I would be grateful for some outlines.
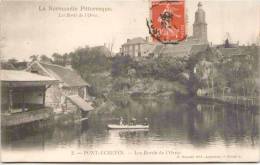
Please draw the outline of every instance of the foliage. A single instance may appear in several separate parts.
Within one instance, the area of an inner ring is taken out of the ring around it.
[[[46,56],[47,55],[42,55],[41,54],[40,59],[41,62],[52,63],[52,59]]]
[[[148,58],[144,58],[139,60],[135,60],[135,61],[129,56],[118,56],[113,59],[112,68],[112,75],[116,77],[117,76],[127,76],[129,77],[131,73],[131,76],[142,77],[151,77],[155,79],[164,79],[172,81],[174,81],[178,79],[179,74],[185,71],[187,67],[187,63],[186,59],[182,58],[170,57]]]
[[[76,51],[72,52],[69,54],[72,58],[72,67],[79,71],[83,76],[86,76],[92,73],[103,72],[101,71],[106,71],[110,70],[111,66],[111,59],[107,57],[105,51],[104,53],[101,49],[86,47],[84,48],[78,48]]]
[[[178,57],[180,58],[174,57],[159,57],[157,61],[158,69],[157,73],[158,75],[156,76],[161,76],[166,79],[176,81],[174,80],[178,80],[178,74],[179,74],[185,71],[187,67],[187,62],[184,58]]]
[[[27,66],[27,62],[25,61],[21,61],[21,62],[14,58],[10,58],[12,59],[8,59],[7,61],[1,61],[1,69],[14,70],[22,70],[26,68]]]
[[[133,64],[134,66],[134,62],[133,59],[129,56],[116,56],[113,58],[112,65],[111,73],[113,77],[122,76],[127,76],[128,72],[128,71],[132,66]]]
[[[38,60],[39,55],[32,55],[28,58],[32,61],[34,61]]]
[[[219,66],[219,71],[223,76],[228,83],[227,82],[227,86],[232,89],[231,90],[234,95],[245,96],[253,96],[257,94],[258,93],[257,88],[256,79],[258,79],[258,73],[257,75],[258,68],[257,59],[258,61],[258,56],[256,56],[256,51],[255,53],[253,46],[251,49],[247,49],[244,53],[245,53],[238,57],[234,57],[230,60],[226,61],[228,62],[223,63],[221,69]]]
[[[207,53],[202,52],[190,58],[189,63],[196,68],[196,74],[193,74],[193,80],[197,80],[197,88],[204,88],[213,89],[214,92],[220,95],[223,93],[226,88],[231,89],[231,93],[228,95],[245,96],[254,96],[258,93],[257,88],[256,80],[258,77],[258,62],[257,49],[253,46],[249,47],[241,47],[239,48],[242,53],[239,55],[229,56],[225,54],[220,59],[206,58]],[[203,61],[206,61],[210,66],[208,69],[202,66]],[[202,78],[207,72],[206,78]]]

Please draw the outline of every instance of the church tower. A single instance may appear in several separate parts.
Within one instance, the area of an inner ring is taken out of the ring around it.
[[[208,42],[207,37],[207,24],[205,20],[205,12],[202,8],[202,4],[200,1],[198,4],[198,8],[195,14],[195,20],[193,26],[193,36],[194,38],[199,40],[204,43]]]

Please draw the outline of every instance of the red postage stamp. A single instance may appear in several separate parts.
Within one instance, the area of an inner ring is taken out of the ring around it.
[[[184,40],[186,36],[185,25],[185,4],[184,0],[152,0],[151,3],[151,30],[150,32],[152,36],[155,41],[166,42],[176,42]]]

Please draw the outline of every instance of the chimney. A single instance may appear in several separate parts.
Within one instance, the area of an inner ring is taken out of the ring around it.
[[[73,70],[72,65],[72,58],[69,56],[68,55],[65,59],[65,67],[69,69]]]
[[[148,42],[150,41],[149,36],[148,37],[147,35],[145,40]]]
[[[130,42],[130,39],[127,39],[127,43]]]

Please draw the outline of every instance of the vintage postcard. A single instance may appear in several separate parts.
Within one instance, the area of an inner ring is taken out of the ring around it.
[[[256,0],[106,0],[0,0],[0,46],[1,68],[0,72],[1,92],[1,162],[84,162],[88,163],[99,162],[107,163],[180,162],[260,162],[259,137],[259,88],[260,82],[259,67],[260,45],[260,1]]]

